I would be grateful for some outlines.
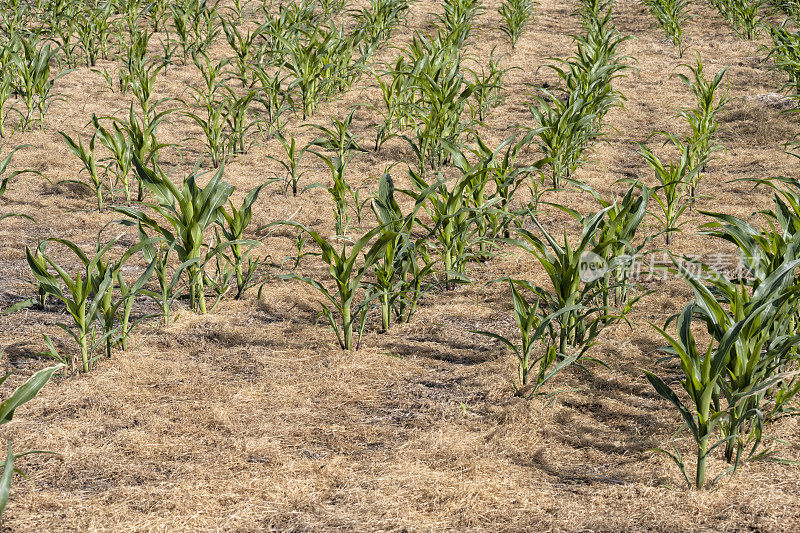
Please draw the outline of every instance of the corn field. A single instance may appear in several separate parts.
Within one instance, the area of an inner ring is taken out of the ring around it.
[[[441,0],[0,0],[0,259],[7,270],[0,286],[0,355],[4,370],[0,426],[26,403],[4,435],[7,453],[0,472],[0,521],[11,530],[231,530],[542,529],[793,530],[800,526],[800,454],[800,187],[797,100],[800,96],[800,3],[757,0]],[[783,512],[763,502],[786,500]]]

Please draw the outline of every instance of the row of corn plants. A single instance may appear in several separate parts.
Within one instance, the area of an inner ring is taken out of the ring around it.
[[[764,445],[766,428],[771,422],[797,413],[796,395],[800,390],[798,379],[798,327],[797,296],[800,291],[797,272],[800,219],[800,183],[793,179],[757,180],[757,185],[773,187],[775,208],[757,213],[747,220],[720,213],[704,213],[714,219],[705,226],[704,234],[733,244],[740,250],[746,271],[742,276],[728,277],[701,263],[699,270],[690,271],[676,259],[674,270],[691,286],[695,297],[675,319],[676,336],[667,333],[667,327],[657,329],[669,343],[669,357],[679,359],[682,375],[679,381],[687,396],[680,397],[664,380],[649,371],[646,376],[658,393],[677,407],[697,447],[694,476],[689,474],[685,460],[678,450],[666,451],[683,472],[687,483],[699,489],[712,486],[724,476],[735,472],[743,461],[774,458],[774,450]],[[707,459],[718,448],[729,467],[712,478],[707,477]],[[707,348],[700,348],[692,322],[700,323],[710,335]],[[754,225],[752,221],[760,216],[764,225]]]
[[[681,57],[685,49],[685,43],[683,39],[683,26],[691,17],[689,10],[690,1],[686,0],[643,0],[651,12],[665,32],[667,36],[677,48]]]
[[[745,39],[756,39],[761,32],[764,26],[764,17],[762,12],[766,2],[763,0],[709,0],[711,4],[715,6],[726,21]]]
[[[679,110],[678,116],[684,119],[688,130],[688,134],[678,135],[660,132],[666,139],[664,146],[669,145],[674,155],[670,161],[665,161],[644,144],[640,144],[640,152],[655,176],[654,198],[659,208],[651,211],[665,236],[666,244],[670,244],[672,234],[679,231],[687,221],[680,221],[683,215],[694,203],[707,164],[713,158],[713,154],[722,148],[714,141],[719,127],[718,115],[723,112],[729,100],[728,91],[724,83],[725,69],[720,70],[710,79],[706,79],[699,55],[694,65],[684,65],[689,74],[679,73],[675,74],[691,92],[696,106]]]
[[[586,152],[602,135],[602,126],[607,112],[613,107],[621,104],[624,98],[613,86],[612,82],[627,69],[624,57],[619,54],[618,48],[626,39],[617,32],[614,26],[611,11],[611,2],[587,1],[580,10],[586,34],[575,36],[576,52],[574,56],[551,67],[563,85],[560,91],[540,88],[529,108],[535,122],[535,141],[542,151],[541,165],[549,168],[549,176],[554,189],[562,187],[564,180],[569,179],[573,172],[585,163]]]

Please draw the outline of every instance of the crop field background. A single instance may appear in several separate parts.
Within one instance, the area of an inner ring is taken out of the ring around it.
[[[0,0],[0,72],[11,84],[0,88],[0,178],[4,179],[0,218],[0,342],[4,400],[36,372],[61,362],[49,382],[1,428],[13,451],[50,450],[13,459],[27,477],[4,470],[0,486],[12,486],[0,527],[12,531],[441,531],[798,531],[800,521],[800,425],[796,413],[800,206],[790,227],[756,213],[775,208],[776,189],[796,192],[800,160],[789,153],[800,126],[795,110],[800,76],[800,45],[793,2],[761,2],[752,30],[744,13],[754,0],[504,1],[530,17],[512,43],[497,0],[335,2],[294,3],[160,1],[82,2]],[[720,361],[724,368],[690,391],[685,370],[655,326],[677,339],[687,303],[702,300],[704,284],[674,270],[683,257],[713,265],[739,259],[738,245],[711,234],[712,212],[738,217],[769,235],[769,221],[778,226],[772,270],[730,282],[737,300],[718,299],[728,324],[716,332],[702,309],[688,307],[698,348],[683,361]],[[649,196],[646,213],[614,250],[637,250],[643,270],[610,285],[584,278],[566,289],[566,303],[532,250],[549,249],[544,233],[576,250],[583,234],[601,260],[604,219],[587,220],[606,205],[622,205],[627,192]],[[166,180],[179,184],[194,172],[200,187],[217,182],[227,214],[260,185],[247,226],[235,236],[217,206],[168,250]],[[608,13],[608,34],[620,39],[607,63],[624,66],[588,89],[588,105],[552,67],[576,54],[575,39]],[[725,68],[713,103],[722,101],[704,156],[680,112],[696,106],[690,83],[699,57],[707,82]],[[542,110],[566,116],[570,105],[596,107],[572,133],[579,150],[546,153]],[[83,328],[56,292],[72,299],[55,265],[79,283],[91,277],[85,307],[118,300],[106,328],[101,315]],[[389,246],[416,256],[420,284],[382,293],[379,280]],[[331,258],[365,237],[350,284],[353,309],[341,307]],[[521,343],[511,290],[527,302],[536,331],[528,359],[517,357],[499,338]],[[496,158],[489,163],[478,142],[501,155],[520,140],[509,204],[501,202]],[[33,63],[21,41],[52,51],[44,89],[23,88],[21,72]],[[91,13],[109,22],[108,41],[93,53],[78,32]],[[733,354],[754,353],[762,373],[735,389]],[[357,13],[393,4],[399,12],[376,37]],[[176,296],[164,304],[151,251],[169,254],[164,269]],[[402,221],[387,225],[385,173],[391,176]],[[193,9],[205,17],[181,39],[175,21]],[[92,258],[98,246],[113,242],[100,263],[84,264],[66,240]],[[404,82],[389,107],[380,83]],[[293,138],[298,154],[295,195],[288,151]],[[239,57],[230,43],[253,35],[253,46]],[[154,137],[136,144],[136,125],[150,123]],[[303,79],[291,57],[320,65]],[[332,41],[302,58],[299,49],[326,36]],[[435,57],[445,62],[435,78],[423,78]],[[686,410],[683,416],[658,383],[670,387]],[[94,159],[96,186],[78,152]],[[456,87],[453,99],[432,97],[441,87]],[[69,44],[56,32],[73,21]],[[678,431],[688,415],[698,431]],[[294,8],[295,23],[277,20]],[[492,64],[503,74],[486,82]],[[215,142],[212,112],[221,116]],[[241,127],[231,126],[241,103]],[[753,183],[782,175],[786,182]],[[442,45],[435,35],[457,35]],[[195,256],[185,246],[198,238]]]

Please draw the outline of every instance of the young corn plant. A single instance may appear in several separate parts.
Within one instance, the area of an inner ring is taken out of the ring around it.
[[[537,296],[539,288],[524,280],[504,278],[509,283],[514,314],[514,320],[520,335],[519,345],[508,338],[494,332],[475,330],[471,331],[499,341],[511,350],[518,362],[518,382],[514,383],[515,395],[529,399],[540,393],[540,388],[563,369],[579,360],[581,352],[560,359],[555,345],[550,341],[556,336],[552,322],[558,318],[559,312],[546,316],[540,306],[542,300],[538,296],[533,304],[526,299],[521,290],[521,288]],[[537,346],[540,342],[544,345],[543,350]]]
[[[722,15],[734,28],[743,38],[750,40],[757,38],[761,30],[764,26],[764,17],[760,12],[766,3],[764,0],[716,0],[714,3]]]
[[[476,168],[474,172],[463,173],[454,184],[448,186],[448,182],[456,178],[446,179],[439,171],[434,182],[427,182],[423,176],[412,169],[407,170],[414,188],[410,195],[418,202],[424,202],[423,207],[431,221],[430,225],[419,221],[419,225],[429,234],[436,237],[436,247],[443,264],[446,289],[451,290],[459,283],[469,283],[465,274],[467,262],[474,257],[472,250],[473,246],[478,240],[475,220],[477,215],[476,209],[468,205],[466,194],[469,189],[486,180],[486,168]]]
[[[534,0],[504,0],[497,11],[503,20],[500,26],[500,30],[509,38],[513,50],[528,25],[532,23],[537,2]]]
[[[787,19],[781,26],[773,25],[768,25],[768,30],[772,39],[773,44],[769,52],[767,57],[772,60],[775,68],[788,76],[788,80],[783,89],[789,88],[795,94],[800,93],[800,33],[794,32],[789,29],[789,22]]]
[[[473,21],[479,14],[483,13],[483,6],[481,0],[444,0],[443,5],[444,9],[444,13],[435,15],[438,23],[440,34],[445,36],[453,42],[456,47],[462,47],[467,41],[470,35]]]
[[[319,26],[309,30],[299,28],[300,37],[291,41],[280,35],[274,35],[285,51],[280,68],[294,78],[287,86],[288,91],[296,91],[299,97],[303,120],[314,113],[323,99],[344,89],[352,80],[353,75],[351,61],[353,51],[348,40],[344,37],[341,29],[332,29]]]
[[[426,167],[436,171],[449,161],[449,151],[444,147],[460,145],[460,136],[471,128],[471,122],[462,118],[463,112],[475,89],[475,85],[467,81],[460,65],[460,59],[453,50],[438,41],[430,42],[419,36],[419,41],[411,44],[421,48],[413,52],[423,54],[409,74],[410,83],[418,90],[419,98],[409,105],[410,113],[416,123],[411,136],[402,136],[410,145],[417,159],[417,165],[422,173]]]
[[[295,227],[308,234],[317,244],[321,250],[320,258],[328,267],[335,288],[330,290],[317,280],[292,273],[278,276],[284,279],[296,279],[308,284],[319,292],[333,307],[323,304],[322,313],[335,332],[340,348],[348,351],[358,348],[363,330],[366,313],[371,299],[368,295],[356,303],[356,295],[367,288],[363,278],[381,258],[388,243],[397,237],[393,231],[381,233],[381,227],[374,228],[363,235],[348,248],[348,239],[341,238],[340,247],[299,223],[290,222],[281,223]],[[359,256],[363,255],[359,266]]]
[[[329,156],[313,150],[308,150],[320,158],[330,169],[333,181],[332,187],[327,188],[334,201],[335,229],[337,235],[344,236],[349,228],[351,219],[348,209],[349,196],[353,196],[357,207],[361,204],[354,195],[358,193],[353,190],[347,182],[346,175],[348,166],[356,151],[365,151],[350,131],[355,112],[358,108],[354,106],[343,120],[334,119],[330,127],[317,125],[310,126],[320,131],[322,135],[312,141],[307,149],[311,146],[322,148],[334,153]]]
[[[702,63],[699,54],[695,66],[685,65],[690,70],[690,76],[682,73],[675,74],[693,94],[696,102],[695,108],[684,109],[679,112],[679,116],[685,119],[690,128],[691,134],[682,138],[682,142],[689,145],[692,162],[692,166],[700,169],[690,181],[690,197],[694,200],[696,196],[699,181],[713,152],[720,148],[714,144],[714,138],[719,127],[717,117],[719,113],[723,111],[730,99],[727,88],[723,88],[722,84],[726,69],[719,70],[711,80],[705,80]]]
[[[200,128],[203,135],[203,140],[207,152],[210,157],[213,168],[219,168],[227,159],[229,145],[226,139],[224,130],[229,111],[224,100],[208,94],[201,93],[199,88],[192,87],[198,93],[196,97],[196,107],[202,110],[199,114],[189,111],[184,112],[185,116],[192,119]]]
[[[749,457],[753,457],[761,440],[763,416],[759,407],[765,393],[788,376],[780,372],[787,356],[800,341],[799,335],[771,337],[772,326],[781,324],[791,310],[797,291],[788,288],[800,258],[783,264],[750,295],[718,275],[712,276],[714,289],[722,289],[730,304],[730,313],[723,308],[715,294],[695,275],[676,263],[677,270],[695,291],[695,302],[688,305],[677,320],[678,338],[673,338],[663,330],[656,328],[669,343],[674,354],[680,357],[684,378],[680,380],[692,403],[687,407],[661,379],[647,371],[646,376],[658,393],[678,408],[698,447],[696,472],[694,486],[699,490],[706,486],[706,457],[718,446],[725,444],[725,459],[734,464],[714,480],[709,487],[726,474],[736,472],[744,445],[743,433],[749,433],[754,441]],[[699,354],[691,328],[692,316],[698,316],[713,337],[704,355]],[[668,453],[681,469],[691,487],[680,453]],[[723,439],[709,447],[709,440],[717,426],[721,431]]]
[[[88,147],[84,146],[82,140],[78,139],[77,142],[70,136],[63,132],[59,131],[71,152],[81,160],[89,177],[89,183],[78,180],[63,180],[58,183],[71,183],[86,187],[95,195],[96,199],[98,212],[102,213],[103,207],[103,192],[104,186],[103,179],[99,172],[95,152],[95,142],[97,138],[97,132],[91,137]]]
[[[102,316],[100,306],[105,295],[113,290],[114,279],[111,271],[107,271],[101,280],[97,281],[98,264],[115,242],[114,240],[99,248],[91,259],[86,256],[76,244],[63,239],[52,239],[72,250],[81,261],[82,269],[73,277],[52,259],[44,254],[42,249],[37,250],[46,263],[39,262],[30,249],[26,246],[26,256],[28,264],[40,290],[61,301],[66,305],[67,311],[73,322],[72,327],[60,322],[56,324],[71,336],[79,346],[81,363],[80,367],[83,372],[88,372],[94,359],[93,352],[98,345],[104,342],[109,334],[101,335],[97,340],[95,330]],[[68,362],[73,371],[77,368],[71,357]],[[49,266],[55,270],[56,277],[49,272]]]
[[[784,189],[768,181],[776,190],[774,210],[766,210],[761,213],[768,224],[764,227],[757,227],[744,220],[726,214],[705,212],[703,214],[714,217],[714,221],[704,225],[701,233],[733,243],[741,252],[742,265],[745,270],[732,279],[719,276],[713,277],[711,285],[717,295],[721,295],[730,304],[732,314],[749,305],[748,292],[757,290],[784,265],[800,258],[800,194],[791,188]],[[795,378],[785,380],[765,396],[752,398],[758,401],[764,424],[796,411],[792,404],[799,391]],[[788,315],[781,317],[769,331],[770,339],[795,335],[800,331],[800,319],[796,307],[792,307]],[[784,371],[794,368],[797,351],[793,349],[790,358],[782,355],[778,366]],[[797,189],[797,181],[786,180],[793,188]],[[742,375],[735,368],[730,375]],[[799,285],[796,276],[792,281],[793,286]],[[730,459],[731,451],[726,446],[727,458]],[[757,368],[751,367],[750,372]]]
[[[536,217],[531,217],[545,240],[524,228],[516,228],[513,232],[517,235],[516,244],[533,255],[546,271],[553,287],[552,292],[538,286],[535,292],[541,299],[547,313],[555,316],[552,321],[555,332],[553,341],[560,357],[568,357],[568,348],[575,349],[578,358],[583,358],[585,353],[593,344],[603,327],[624,318],[626,310],[621,313],[609,307],[595,303],[605,301],[604,294],[610,290],[603,282],[604,265],[601,259],[603,248],[614,244],[610,242],[592,243],[611,207],[607,207],[584,220],[579,242],[575,245],[571,244],[565,232],[562,245],[541,225]]]
[[[607,308],[614,307],[624,313],[645,294],[630,298],[630,291],[635,263],[644,253],[653,236],[647,235],[641,239],[637,239],[637,233],[647,212],[648,204],[653,192],[642,184],[634,183],[626,192],[623,197],[612,201],[607,200],[595,192],[591,191],[602,208],[608,209],[607,214],[600,225],[594,241],[596,251],[607,266],[602,283],[607,290],[603,292],[602,305]]]
[[[627,314],[640,299],[650,293],[640,292],[633,298],[630,289],[635,286],[633,280],[637,260],[646,253],[647,246],[655,235],[647,235],[642,239],[637,238],[637,232],[645,217],[649,200],[654,192],[637,182],[631,185],[622,198],[605,199],[602,195],[586,184],[576,183],[577,187],[590,193],[606,212],[597,227],[591,240],[592,252],[586,254],[586,260],[595,259],[601,267],[592,274],[599,276],[601,289],[595,301],[602,309],[615,309],[622,315]],[[594,214],[586,216],[575,210],[563,205],[549,204],[568,213],[583,226],[588,225]],[[604,319],[606,324],[612,318]]]
[[[44,117],[51,104],[62,97],[52,93],[52,89],[56,81],[70,71],[63,71],[51,77],[51,70],[50,63],[59,51],[51,47],[49,43],[43,45],[38,36],[25,37],[20,33],[13,42],[11,47],[12,51],[10,64],[13,70],[12,87],[15,94],[19,95],[25,108],[21,115],[21,129],[26,130],[32,129],[37,119],[40,126],[44,130]]]
[[[13,81],[11,66],[11,53],[9,49],[5,48],[0,48],[0,138],[5,138],[5,126],[7,118],[13,107],[9,108],[6,107],[12,97]]]
[[[260,26],[251,32],[251,31],[242,32],[238,23],[230,18],[221,16],[220,19],[226,40],[234,54],[232,63],[234,66],[234,77],[240,81],[243,87],[249,87],[250,61],[254,51],[254,44],[264,30],[264,25]]]
[[[724,343],[716,346],[710,342],[706,351],[700,351],[691,328],[694,305],[690,302],[676,320],[677,337],[673,337],[657,326],[652,325],[667,341],[676,355],[680,358],[683,375],[679,382],[689,396],[689,402],[685,404],[675,392],[660,378],[651,372],[645,371],[646,377],[658,394],[675,406],[682,416],[685,425],[689,428],[697,447],[695,475],[693,484],[687,472],[683,457],[676,448],[673,453],[662,449],[655,449],[668,455],[679,467],[688,486],[693,486],[700,490],[707,487],[706,480],[706,466],[708,454],[720,444],[711,441],[723,415],[712,408],[713,401],[718,394],[720,377],[724,370],[725,363],[737,335],[744,323],[740,324],[727,335]]]
[[[233,269],[235,277],[236,289],[235,299],[241,299],[247,289],[253,286],[252,281],[259,264],[259,259],[253,256],[251,250],[259,242],[245,239],[244,234],[252,219],[252,207],[261,191],[268,183],[264,183],[251,190],[244,199],[241,206],[237,208],[229,201],[230,212],[221,209],[221,218],[218,222],[224,239],[218,239],[219,244],[215,252],[222,256],[229,268]]]
[[[184,273],[189,266],[201,264],[201,258],[197,257],[187,260],[171,270],[172,257],[178,242],[174,240],[171,245],[167,245],[163,239],[153,242],[146,234],[142,228],[141,224],[138,224],[140,242],[147,242],[142,248],[143,255],[148,263],[154,265],[154,274],[158,283],[158,290],[150,290],[143,287],[142,294],[154,301],[159,308],[165,326],[169,326],[172,315],[172,307],[174,302],[180,295],[179,289]]]
[[[718,343],[736,322],[760,309],[759,316],[743,327],[726,363],[726,369],[721,378],[721,390],[727,402],[726,413],[719,426],[726,440],[724,456],[729,463],[739,460],[747,442],[753,442],[749,457],[753,457],[761,442],[765,419],[771,418],[766,401],[771,388],[782,388],[785,378],[792,376],[796,361],[796,347],[800,342],[796,326],[797,286],[792,287],[795,270],[800,262],[800,254],[793,243],[780,266],[755,286],[751,295],[743,284],[718,275],[710,275],[710,288],[695,276],[680,272],[695,291],[696,315],[704,321],[710,334]],[[719,294],[728,307],[728,312],[719,301]]]
[[[151,263],[134,283],[129,284],[122,273],[123,265],[147,243],[140,243],[126,250],[119,260],[105,260],[99,234],[95,250],[95,258],[91,259],[76,245],[68,241],[59,241],[73,251],[87,269],[93,260],[95,270],[91,275],[91,289],[94,299],[98,300],[98,324],[100,328],[102,342],[105,346],[106,358],[111,358],[113,345],[121,344],[126,350],[128,338],[133,328],[130,322],[133,303],[135,298],[152,276],[155,265]],[[104,283],[110,277],[113,284],[104,291]],[[120,298],[115,298],[115,288],[119,289]],[[118,239],[114,239],[110,242],[112,246],[117,243]]]
[[[540,148],[544,157],[539,164],[550,166],[550,176],[553,189],[559,189],[565,179],[569,178],[575,170],[585,163],[584,150],[595,137],[596,115],[586,112],[586,102],[572,93],[563,101],[546,90],[541,89],[544,97],[534,96],[535,103],[530,105],[529,109],[536,123],[536,127],[532,130],[536,136],[535,142]]]
[[[561,98],[552,92],[544,89],[539,89],[541,96],[534,96],[534,102],[529,107],[536,123],[533,129],[537,138],[535,142],[541,148],[543,156],[540,165],[549,165],[553,188],[560,188],[563,180],[569,178],[574,171],[586,162],[585,152],[595,140],[599,138],[605,115],[612,107],[620,105],[624,98],[611,84],[627,67],[624,62],[625,58],[618,54],[617,49],[625,39],[614,28],[609,4],[596,2],[584,10],[583,15],[586,35],[575,36],[577,51],[571,59],[560,60],[561,66],[555,65],[550,66],[564,83],[565,96]]]
[[[261,119],[251,118],[250,107],[257,93],[253,90],[240,97],[231,89],[225,86],[226,92],[223,101],[225,112],[225,139],[227,146],[227,153],[233,156],[247,153],[252,146],[256,143],[256,139],[248,139],[253,129],[259,126]]]
[[[504,99],[502,91],[503,84],[502,77],[509,69],[500,68],[500,58],[495,58],[493,49],[490,55],[489,61],[487,67],[481,66],[480,73],[476,69],[470,71],[474,77],[473,85],[474,89],[472,96],[474,103],[469,102],[471,113],[474,119],[480,122],[484,121],[489,110],[498,106]]]
[[[130,197],[130,172],[132,164],[132,157],[133,147],[131,141],[116,121],[111,124],[112,127],[110,131],[100,124],[99,120],[93,113],[92,118],[92,124],[96,130],[91,140],[99,139],[101,144],[111,153],[111,157],[107,159],[105,171],[113,170],[114,176],[114,187],[122,186],[127,200],[129,201]],[[89,150],[92,151],[91,145]]]
[[[204,276],[202,268],[204,249],[208,248],[205,235],[206,230],[217,221],[226,202],[232,193],[234,188],[222,179],[224,165],[217,170],[205,188],[200,188],[196,183],[198,169],[185,178],[180,189],[165,175],[157,167],[156,171],[146,168],[138,158],[134,156],[134,165],[142,184],[154,194],[157,203],[149,206],[169,224],[163,225],[138,208],[116,207],[116,211],[120,212],[160,235],[168,247],[174,247],[180,263],[186,265],[185,270],[188,276],[190,307],[203,314],[207,313],[204,286]]]
[[[430,261],[426,253],[426,236],[413,238],[412,231],[416,221],[416,215],[431,190],[417,196],[414,208],[407,214],[403,214],[394,196],[395,190],[391,176],[386,172],[380,179],[377,194],[372,200],[371,207],[380,224],[381,234],[395,233],[395,238],[387,243],[382,256],[374,265],[375,279],[370,288],[371,292],[378,295],[381,317],[381,325],[383,333],[390,329],[393,315],[399,322],[407,322],[413,315],[423,291],[424,279],[433,272],[434,262]]]
[[[149,165],[156,169],[158,162],[158,157],[160,150],[170,145],[166,143],[159,143],[156,136],[161,121],[175,109],[168,109],[158,112],[153,111],[152,115],[144,115],[138,116],[134,111],[133,103],[131,105],[127,121],[109,117],[120,126],[127,136],[130,147],[131,161],[138,160],[145,166]],[[141,179],[138,179],[137,201],[142,202],[144,193]],[[128,181],[124,182],[126,202],[130,202],[131,193]]]
[[[682,57],[685,47],[682,39],[683,35],[682,27],[691,17],[688,9],[691,2],[688,0],[644,0],[644,1],[665,32],[668,38],[670,38],[674,46],[678,47],[680,57]]]
[[[282,165],[283,171],[283,177],[281,181],[284,195],[290,191],[294,197],[312,188],[322,185],[315,182],[301,189],[300,190],[299,183],[305,172],[300,170],[300,162],[308,147],[298,148],[296,142],[295,137],[289,133],[288,137],[283,135],[278,135],[277,138],[281,145],[285,153],[285,158],[276,158],[272,156],[266,156]]]
[[[63,0],[53,0],[46,5],[43,13],[44,17],[43,21],[45,33],[49,35],[49,39],[56,44],[63,55],[67,68],[73,67],[75,62],[74,56],[77,45],[74,41],[76,30],[76,19],[79,18],[78,7],[76,3]]]
[[[691,145],[674,142],[680,153],[680,158],[665,165],[648,147],[640,144],[640,153],[653,171],[658,184],[653,189],[653,197],[658,205],[660,212],[651,212],[661,226],[667,246],[671,241],[671,234],[678,231],[687,221],[680,222],[681,215],[690,207],[690,201],[687,197],[692,183],[696,183],[695,178],[705,162],[692,159]]]
[[[483,189],[473,188],[473,193],[482,192],[477,197],[473,197],[474,207],[489,206],[482,210],[487,226],[487,236],[489,241],[497,237],[510,238],[510,227],[518,217],[518,213],[511,209],[513,196],[518,188],[527,181],[528,176],[538,169],[536,165],[521,167],[516,166],[516,159],[521,150],[530,144],[533,137],[533,132],[529,132],[519,140],[514,136],[508,137],[494,149],[485,144],[479,135],[475,134],[475,141],[478,147],[470,150],[481,160],[481,164],[486,168],[488,181],[494,181],[494,194],[483,196]]]
[[[353,32],[361,43],[359,52],[366,57],[371,56],[382,42],[386,41],[397,26],[405,20],[409,7],[409,0],[368,0],[368,7],[364,7],[359,10],[351,10],[350,14],[356,23],[356,28]]]
[[[254,82],[256,93],[255,100],[263,106],[264,110],[263,120],[259,122],[259,126],[263,128],[268,139],[283,133],[290,112],[294,105],[289,92],[283,88],[283,82],[286,77],[278,70],[271,74],[261,67],[257,65],[252,67]]]
[[[406,128],[413,126],[414,122],[410,114],[410,96],[413,92],[412,83],[404,70],[402,56],[397,62],[393,70],[387,73],[391,80],[385,80],[377,73],[375,77],[381,92],[383,108],[378,110],[383,122],[376,124],[376,138],[374,151],[378,152],[384,143],[397,135],[397,131]]]
[[[87,3],[76,20],[76,32],[78,39],[78,43],[84,54],[87,68],[96,66],[97,59],[108,55],[111,32],[111,14],[114,6],[112,2],[98,2],[95,6]]]

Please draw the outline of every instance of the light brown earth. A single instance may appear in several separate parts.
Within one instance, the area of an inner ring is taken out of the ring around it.
[[[223,301],[213,313],[203,317],[184,310],[168,329],[152,321],[136,333],[136,348],[100,362],[90,374],[55,379],[1,431],[17,449],[55,450],[61,455],[27,457],[24,466],[31,479],[16,478],[3,526],[12,531],[261,531],[265,530],[716,531],[797,531],[800,527],[799,467],[764,463],[747,463],[735,477],[702,494],[684,489],[676,465],[648,448],[676,446],[689,456],[692,444],[685,433],[672,440],[681,420],[643,378],[643,367],[675,378],[676,367],[656,367],[661,342],[647,322],[659,324],[686,304],[691,293],[680,281],[659,279],[646,285],[655,292],[633,314],[634,325],[607,329],[591,353],[609,366],[563,372],[549,387],[568,390],[554,400],[514,398],[515,360],[498,344],[467,330],[492,329],[510,335],[513,325],[506,288],[484,283],[507,273],[544,283],[543,271],[528,256],[507,249],[507,254],[469,268],[475,285],[428,295],[413,322],[380,336],[372,320],[359,351],[343,354],[329,329],[316,321],[319,297],[300,282],[269,281],[259,300],[253,291],[243,302]],[[684,33],[691,44],[682,60],[641,2],[619,0],[614,10],[618,30],[631,37],[622,48],[634,68],[616,83],[628,102],[608,115],[608,143],[598,145],[593,164],[575,175],[603,193],[622,190],[617,178],[653,179],[634,145],[658,129],[679,133],[683,125],[673,111],[692,102],[689,93],[672,74],[700,51],[709,74],[726,67],[732,98],[720,140],[727,150],[709,166],[697,207],[745,216],[769,204],[769,196],[731,179],[797,174],[798,161],[784,153],[782,144],[798,131],[796,117],[783,114],[766,94],[778,92],[784,78],[771,71],[758,42],[742,41],[706,2],[696,2]],[[0,224],[0,296],[4,306],[31,295],[23,247],[47,237],[65,237],[91,248],[101,226],[120,217],[110,212],[99,217],[88,194],[29,175],[18,179],[0,203],[0,209],[33,215],[37,223],[14,217]],[[481,64],[495,47],[510,70],[505,79],[506,101],[491,113],[484,134],[492,145],[502,141],[516,124],[530,125],[528,85],[552,81],[550,72],[536,67],[572,52],[570,33],[579,31],[575,1],[541,0],[534,23],[513,52],[499,29],[498,0],[487,0],[468,53]],[[5,149],[24,143],[12,166],[36,169],[52,180],[78,178],[80,167],[56,133],[58,129],[87,136],[89,116],[123,113],[129,101],[109,92],[101,77],[82,67],[59,81],[56,87],[68,100],[54,105],[46,120],[47,132],[17,133],[1,141]],[[4,369],[16,371],[15,385],[48,361],[31,357],[42,349],[41,333],[50,334],[69,350],[57,313],[30,311],[0,317],[0,346],[5,349]],[[269,186],[255,205],[254,227],[291,217],[324,232],[332,232],[331,203],[323,187],[294,199]],[[273,139],[228,165],[224,178],[237,187],[236,198],[277,173],[278,144]],[[380,153],[359,155],[351,168],[352,183],[373,186],[385,165],[412,157],[402,141],[394,139]],[[186,145],[178,175],[193,165],[203,147],[185,139],[199,133],[188,120],[175,114],[162,129],[162,139]],[[670,250],[704,257],[725,250],[718,242],[693,234],[704,219],[695,213]],[[322,125],[357,102],[378,102],[376,89],[363,86],[324,106],[312,120]],[[769,434],[786,442],[775,447],[785,459],[800,460],[800,424],[791,418],[770,427]],[[391,44],[402,44],[416,28],[427,29],[441,5],[423,0],[412,6],[407,28],[399,28]],[[187,86],[199,80],[193,67],[176,67],[157,86],[164,96],[187,96]],[[293,232],[275,229],[258,235],[276,265],[293,252]],[[586,196],[573,191],[547,197],[587,212],[595,207]],[[309,155],[307,182],[328,179],[322,165]],[[370,111],[358,112],[356,133],[372,137]],[[565,214],[553,209],[541,215],[555,230],[568,223]],[[302,273],[323,276],[321,263],[308,256],[301,265]],[[314,135],[296,118],[289,128],[305,142]],[[398,52],[386,46],[377,59],[390,62]],[[709,464],[713,476],[726,466],[716,455]],[[163,164],[170,169],[180,160],[169,150]],[[405,183],[403,164],[393,170],[397,182]],[[114,63],[102,63],[114,75]]]

